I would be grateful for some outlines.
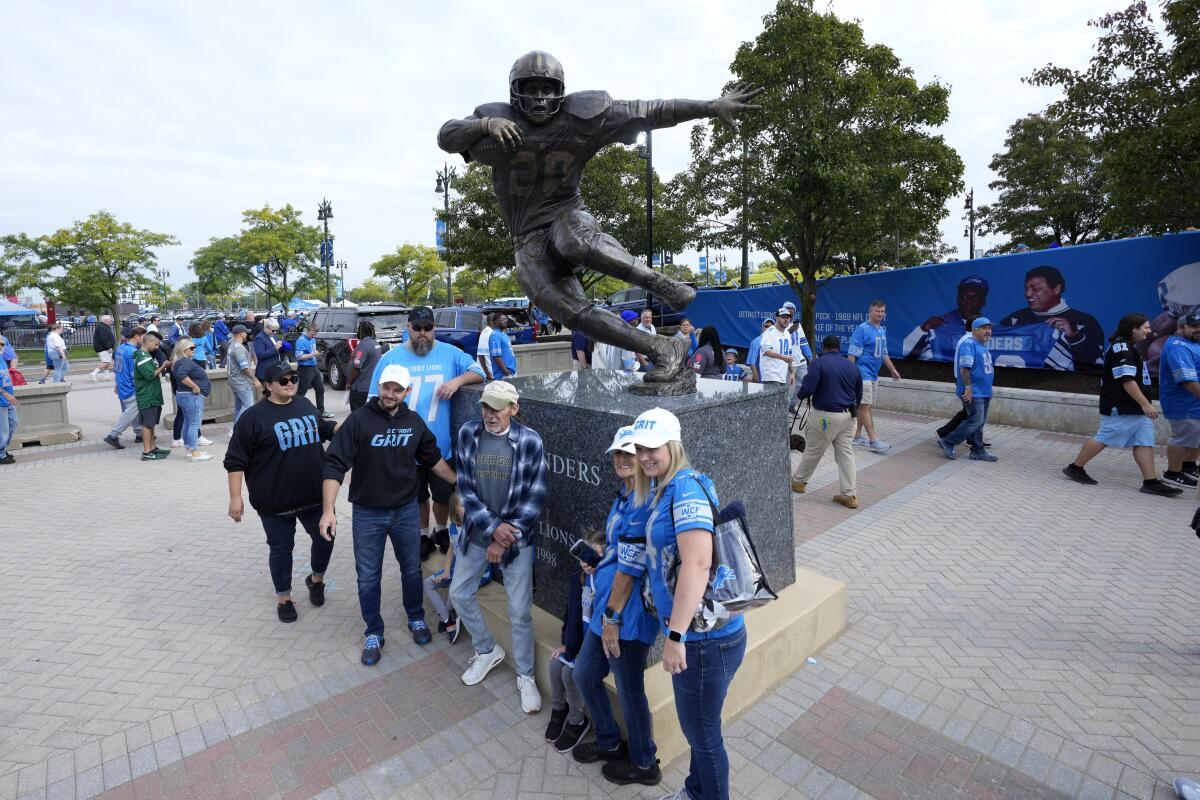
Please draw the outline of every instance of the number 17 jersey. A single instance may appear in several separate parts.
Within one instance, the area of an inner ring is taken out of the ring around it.
[[[443,458],[451,460],[454,443],[450,428],[450,411],[451,401],[438,398],[436,393],[442,384],[458,377],[467,372],[474,372],[483,377],[482,367],[463,351],[438,340],[427,355],[419,356],[405,344],[396,345],[380,358],[372,375],[368,397],[378,396],[380,374],[390,364],[400,364],[410,372],[413,382],[405,402],[426,424],[435,436]]]

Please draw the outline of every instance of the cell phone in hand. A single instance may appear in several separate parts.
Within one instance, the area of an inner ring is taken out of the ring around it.
[[[594,568],[599,564],[601,557],[584,539],[577,539],[570,549],[569,552],[573,557]]]

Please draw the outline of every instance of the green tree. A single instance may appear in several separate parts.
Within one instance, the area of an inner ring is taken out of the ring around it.
[[[398,247],[395,252],[383,256],[371,265],[373,275],[387,280],[391,285],[395,299],[406,305],[414,305],[426,302],[431,295],[437,298],[439,290],[444,296],[446,265],[434,248],[423,245],[407,243]]]
[[[321,228],[301,223],[301,212],[289,204],[277,210],[269,206],[243,211],[243,228],[237,235],[213,239],[195,252],[190,266],[198,278],[212,293],[232,293],[237,290],[251,287],[267,295],[267,305],[286,304],[295,297],[310,294],[325,297],[327,276],[318,259],[319,244],[323,236]]]
[[[388,302],[391,298],[391,289],[382,281],[377,281],[373,278],[367,278],[358,288],[350,289],[348,295],[350,300],[357,302]]]
[[[687,188],[696,217],[723,220],[727,225],[712,236],[715,243],[736,247],[745,223],[752,242],[792,269],[784,272],[802,299],[803,324],[811,331],[821,272],[848,273],[854,260],[845,256],[869,241],[880,242],[900,231],[902,240],[914,240],[944,217],[946,200],[961,190],[962,161],[934,130],[947,120],[949,88],[935,81],[921,86],[887,46],[866,43],[858,23],[815,12],[806,0],[779,0],[774,12],[765,17],[762,34],[740,47],[730,68],[740,81],[763,87],[760,112],[742,116],[740,135],[716,124],[694,126]],[[750,198],[743,218],[743,192]],[[790,271],[802,275],[803,290]]]
[[[178,241],[171,235],[136,228],[106,211],[99,211],[86,219],[48,235],[33,237],[21,234],[4,237],[3,241],[8,280],[40,289],[46,296],[70,306],[112,313],[119,330],[119,296],[135,290],[153,289],[158,248],[177,245]]]
[[[1105,238],[1101,224],[1108,207],[1107,193],[1101,171],[1101,154],[1094,139],[1085,132],[1044,114],[1032,114],[1018,120],[1009,128],[1004,152],[995,154],[989,166],[1000,178],[988,185],[1000,194],[996,203],[978,208],[980,234],[987,235],[996,233],[1008,236],[1010,241],[1000,250],[1012,250],[1021,242],[1038,250],[1047,247],[1053,242],[1079,244]]]
[[[473,267],[465,267],[453,275],[453,292],[456,297],[461,296],[469,304],[480,304],[500,297],[523,296],[524,292],[519,286],[513,269],[489,272]]]
[[[1049,113],[1075,128],[1094,133],[1109,201],[1102,228],[1122,234],[1155,233],[1197,225],[1200,220],[1200,68],[1200,0],[1166,0],[1160,4],[1166,31],[1160,32],[1143,0],[1089,22],[1102,31],[1089,66],[1081,71],[1047,65],[1025,80],[1035,85],[1062,87],[1063,98],[1050,106]]]

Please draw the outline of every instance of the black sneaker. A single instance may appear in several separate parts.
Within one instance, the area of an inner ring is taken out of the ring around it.
[[[1144,481],[1139,490],[1142,493],[1167,497],[1174,497],[1182,494],[1182,489],[1168,485],[1157,479],[1148,481]]]
[[[1185,465],[1182,471],[1183,473],[1199,480],[1200,480],[1200,467],[1194,467],[1196,466],[1189,467]]]
[[[654,764],[647,768],[637,767],[627,760],[605,763],[602,768],[602,774],[609,781],[616,784],[623,785],[638,783],[649,786],[658,785],[661,781],[662,775],[657,758]]]
[[[325,587],[324,583],[317,583],[313,581],[313,576],[311,575],[306,577],[305,582],[309,592],[310,603],[315,606],[322,606],[326,600],[324,595]]]
[[[158,448],[152,451],[158,459],[166,458],[171,455],[171,451],[166,449]]]
[[[461,626],[456,612],[452,608],[449,612],[449,617],[447,621],[443,622],[439,621],[438,628],[438,633],[444,633],[448,638],[451,644],[456,643],[459,637]]]
[[[142,445],[143,441],[142,436],[138,436],[134,438],[134,444],[137,445]]]
[[[1099,483],[1089,475],[1083,467],[1079,467],[1073,463],[1062,469],[1062,471],[1065,476],[1079,483],[1087,485],[1096,485]]]
[[[567,707],[560,710],[556,709],[552,709],[552,713],[544,735],[545,740],[549,742],[556,742],[562,733],[569,710]]]
[[[293,602],[289,598],[286,602],[277,604],[277,612],[279,620],[284,623],[290,623],[294,622],[299,618]]]
[[[365,665],[372,666],[380,661],[382,647],[384,646],[384,636],[370,635],[365,637],[361,658],[361,662]]]
[[[11,454],[7,454],[0,458],[0,465],[6,465],[15,463],[15,458]]]
[[[566,724],[555,741],[554,747],[557,752],[565,754],[575,749],[582,739],[591,728],[590,720],[585,716],[582,722],[577,725]]]
[[[435,530],[432,538],[435,545],[440,553],[444,554],[448,551],[450,543],[450,537],[448,528]]]
[[[1196,477],[1182,471],[1178,472],[1164,472],[1161,480],[1165,483],[1183,489],[1193,489],[1197,487],[1198,481]]]
[[[426,623],[422,620],[410,621],[408,626],[414,642],[419,645],[425,645],[432,641],[432,635]]]
[[[117,450],[125,449],[125,446],[120,442],[118,438],[110,434],[102,439],[105,443]]]
[[[436,548],[436,546],[431,537],[423,536],[421,537],[420,548],[421,560],[424,561],[429,557]]]
[[[628,758],[628,748],[625,742],[621,741],[615,749],[609,750],[604,750],[599,747],[595,740],[578,745],[572,753],[575,760],[580,763],[593,763],[599,761],[614,762]]]

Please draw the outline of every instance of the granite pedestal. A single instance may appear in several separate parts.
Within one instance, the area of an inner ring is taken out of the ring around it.
[[[795,582],[794,549],[784,388],[699,378],[695,394],[671,397],[643,397],[630,394],[626,388],[642,378],[613,370],[586,370],[519,377],[512,381],[521,396],[519,420],[539,433],[544,440],[548,470],[547,505],[534,537],[537,550],[535,573],[535,605],[561,617],[566,594],[566,578],[575,564],[567,549],[591,527],[603,528],[619,486],[606,451],[617,429],[632,422],[639,414],[656,406],[669,410],[680,418],[685,448],[693,467],[714,479],[720,506],[740,497],[748,510],[751,533],[771,586],[778,591]],[[458,392],[453,399],[453,428],[480,416],[479,401],[482,386],[469,386]]]

